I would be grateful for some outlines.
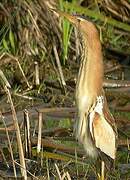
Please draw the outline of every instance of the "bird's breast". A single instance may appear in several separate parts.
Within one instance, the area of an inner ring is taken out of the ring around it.
[[[83,95],[80,96],[79,94],[76,98],[78,106],[78,109],[81,111],[85,111],[86,108],[88,103],[89,99],[87,96]]]

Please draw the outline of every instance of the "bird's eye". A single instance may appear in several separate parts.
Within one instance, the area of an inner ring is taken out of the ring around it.
[[[80,17],[77,17],[77,19],[80,23],[80,21],[84,21],[84,19]]]
[[[77,19],[80,24],[81,19],[79,18],[77,18]]]

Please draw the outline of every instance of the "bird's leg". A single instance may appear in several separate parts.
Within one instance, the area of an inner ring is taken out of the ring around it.
[[[104,177],[105,168],[105,164],[104,161],[101,161],[101,180],[102,180],[106,179]]]
[[[106,165],[104,161],[98,158],[96,162],[96,167],[97,179],[100,180],[105,180],[106,178]]]
[[[106,180],[109,175],[110,174],[114,172],[115,168],[115,161],[113,160],[109,157],[102,153],[100,154],[99,152],[99,157],[96,162],[95,167],[96,165],[96,169],[97,179],[100,180]]]

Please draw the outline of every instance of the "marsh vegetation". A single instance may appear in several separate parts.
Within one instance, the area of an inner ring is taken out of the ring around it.
[[[50,10],[52,8],[61,10],[70,13],[82,15],[88,18],[94,22],[98,28],[103,49],[105,74],[104,81],[104,87],[111,111],[115,118],[117,123],[119,136],[117,156],[115,164],[115,169],[111,172],[107,172],[107,179],[117,180],[118,179],[130,179],[130,149],[129,145],[130,141],[130,44],[130,1],[120,0],[116,2],[113,0],[69,0],[71,1],[57,0],[23,0],[1,0],[0,5],[0,106],[0,175],[1,179],[25,178],[36,179],[93,179],[100,178],[96,171],[96,166],[93,161],[86,157],[82,146],[77,143],[73,135],[73,127],[76,119],[75,98],[75,86],[80,62],[79,59],[80,54],[79,41],[76,30],[72,26],[67,20],[60,18],[57,14]]]

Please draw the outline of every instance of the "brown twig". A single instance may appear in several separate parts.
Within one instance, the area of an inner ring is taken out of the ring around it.
[[[105,74],[108,73],[112,72],[116,70],[121,69],[121,65],[116,65],[116,66],[109,68],[105,70]]]
[[[30,127],[29,114],[28,110],[25,109],[24,112],[24,127],[25,125],[24,130],[25,134],[24,132],[25,142],[25,152],[27,156],[27,158],[31,158],[31,153],[32,155],[31,150],[31,142]]]
[[[123,146],[128,146],[130,143],[130,139],[119,139],[118,141],[118,145]]]
[[[60,76],[61,82],[65,92],[66,83],[64,79],[64,75],[63,74],[61,65],[58,54],[56,47],[55,43],[54,45],[53,43],[53,50],[54,52],[57,65]]]
[[[54,142],[51,138],[45,138],[47,139],[43,138],[41,139],[41,143],[43,147],[47,147],[62,151],[68,153],[66,152],[74,154],[75,152],[75,147],[68,147],[62,144],[58,144]],[[83,156],[84,152],[84,151],[78,148],[76,148],[76,150],[78,154],[82,154]],[[37,144],[37,138],[34,137],[32,140],[32,144],[33,146]]]
[[[18,146],[19,153],[20,163],[23,168],[21,168],[21,173],[25,180],[27,180],[27,175],[25,162],[22,143],[20,132],[20,131],[18,123],[17,117],[13,103],[9,89],[8,90],[7,86],[4,86],[4,89],[7,95],[8,99],[10,103],[12,113],[14,126],[16,130],[16,134]]]
[[[34,62],[35,68],[35,82],[36,86],[40,84],[39,73],[39,66],[37,61]]]
[[[13,168],[15,179],[17,177],[15,164],[14,161],[13,151],[12,148],[10,139],[7,127],[6,128],[6,124],[3,118],[2,118],[4,126],[5,126],[5,129],[8,141],[9,145],[10,154],[12,159]]]
[[[130,81],[120,80],[104,80],[103,86],[109,88],[109,87],[113,88],[126,87],[130,87]]]
[[[32,85],[31,87],[28,81],[22,68],[20,64],[18,59],[12,55],[8,53],[4,53],[0,56],[0,60],[1,59],[6,55],[16,62],[24,79],[24,80],[26,83],[29,89],[33,88],[32,87]]]
[[[38,134],[37,147],[37,153],[39,153],[41,149],[41,144],[42,130],[42,122],[43,124],[42,119],[42,114],[40,111],[38,114]]]

